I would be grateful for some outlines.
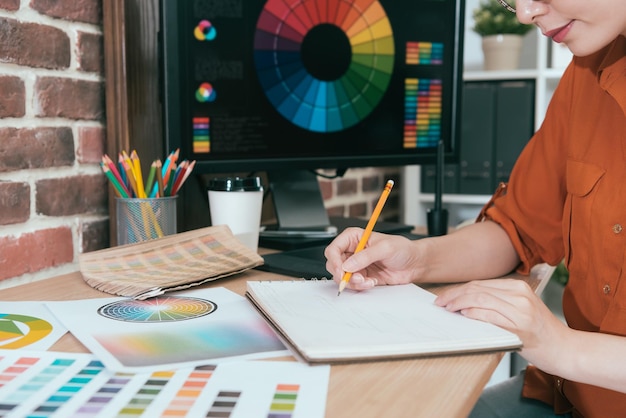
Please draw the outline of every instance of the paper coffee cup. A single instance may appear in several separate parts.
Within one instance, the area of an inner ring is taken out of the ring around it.
[[[211,221],[211,225],[227,225],[238,239],[249,248],[256,252],[258,248],[258,244],[263,200],[263,188],[259,177],[249,177],[245,178],[235,177],[212,178],[207,188]]]

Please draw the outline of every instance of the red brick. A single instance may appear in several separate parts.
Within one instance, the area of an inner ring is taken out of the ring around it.
[[[349,217],[366,217],[369,215],[367,209],[367,205],[364,203],[355,203],[357,204],[353,204],[349,205],[348,211],[349,213]]]
[[[37,117],[62,117],[71,119],[88,120],[103,120],[104,114],[104,99],[103,84],[99,82],[53,77],[39,77],[35,84],[35,95],[38,105]]]
[[[80,221],[81,253],[90,252],[110,247],[109,228],[109,220],[103,220],[94,222],[84,221]]]
[[[80,163],[99,163],[105,151],[105,140],[104,129],[101,127],[80,127],[78,130],[78,141],[77,158]]]
[[[382,191],[382,183],[379,177],[377,176],[366,176],[362,178],[362,191],[365,192],[378,191]]]
[[[341,179],[336,182],[337,186],[337,195],[340,196],[353,195],[357,193],[357,189],[358,185],[356,179]]]
[[[0,128],[0,172],[4,172],[25,169],[34,169],[72,165],[74,161],[74,148],[72,132],[70,128],[58,127],[60,128],[40,128],[32,129]]]
[[[328,200],[332,198],[333,196],[333,185],[331,181],[323,180],[319,180],[319,183],[322,196],[323,200]]]
[[[15,117],[23,117],[25,114],[25,88],[23,80],[21,78],[12,76],[0,76],[0,118]]]
[[[103,73],[104,56],[103,51],[103,35],[79,32],[77,42],[77,58],[79,66],[79,70],[101,74]]]
[[[70,1],[48,0],[30,0],[30,7],[38,12],[52,17],[75,21],[97,24],[101,22],[102,10],[101,8],[102,0],[74,0]]]
[[[27,221],[30,217],[30,187],[28,183],[0,182],[0,225],[4,225],[20,223]]]
[[[62,30],[49,26],[33,23],[25,23],[14,19],[0,18],[0,62],[5,62],[32,67],[54,69],[63,69],[68,68],[71,60],[70,40],[67,34]]]
[[[344,210],[345,208],[341,205],[339,206],[335,206],[327,208],[326,209],[328,216],[335,217],[343,217],[344,215]]]
[[[36,213],[49,216],[63,216],[92,213],[98,214],[106,214],[108,210],[107,201],[108,203],[106,176],[102,175],[81,176],[47,179],[37,181],[36,186]]]
[[[0,273],[0,280],[15,277],[72,262],[74,250],[71,229],[66,226],[53,229],[47,229],[21,235],[17,237],[0,237]]]
[[[20,0],[0,0],[0,9],[2,9],[10,11],[15,11],[19,10],[20,4]]]

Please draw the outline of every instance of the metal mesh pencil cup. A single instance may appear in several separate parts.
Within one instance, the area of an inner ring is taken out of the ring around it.
[[[116,198],[117,245],[121,245],[139,242],[154,239],[177,233],[177,196],[154,198]]]

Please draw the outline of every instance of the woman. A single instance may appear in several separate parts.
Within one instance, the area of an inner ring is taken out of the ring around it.
[[[484,207],[484,220],[445,236],[410,242],[401,237],[373,233],[365,250],[353,255],[362,230],[350,229],[339,235],[326,249],[327,269],[338,282],[344,271],[354,272],[348,287],[355,290],[365,290],[377,285],[389,285],[413,282],[469,282],[441,294],[435,302],[446,309],[503,327],[517,334],[523,342],[521,354],[531,365],[523,374],[486,390],[472,413],[476,416],[575,416],[598,417],[626,416],[626,283],[622,283],[626,268],[626,0],[517,0],[517,17],[521,22],[538,25],[544,35],[568,46],[575,56],[564,74],[547,111],[543,125],[530,141],[518,159],[505,192]],[[570,272],[563,299],[563,309],[568,325],[558,320],[524,282],[511,279],[477,280],[502,276],[514,270],[527,274],[533,265],[544,262],[555,265],[564,259]]]

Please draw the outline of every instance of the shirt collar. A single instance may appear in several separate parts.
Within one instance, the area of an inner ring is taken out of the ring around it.
[[[621,35],[609,45],[599,66],[597,73],[600,86],[606,91],[615,99],[626,116],[626,38]]]

